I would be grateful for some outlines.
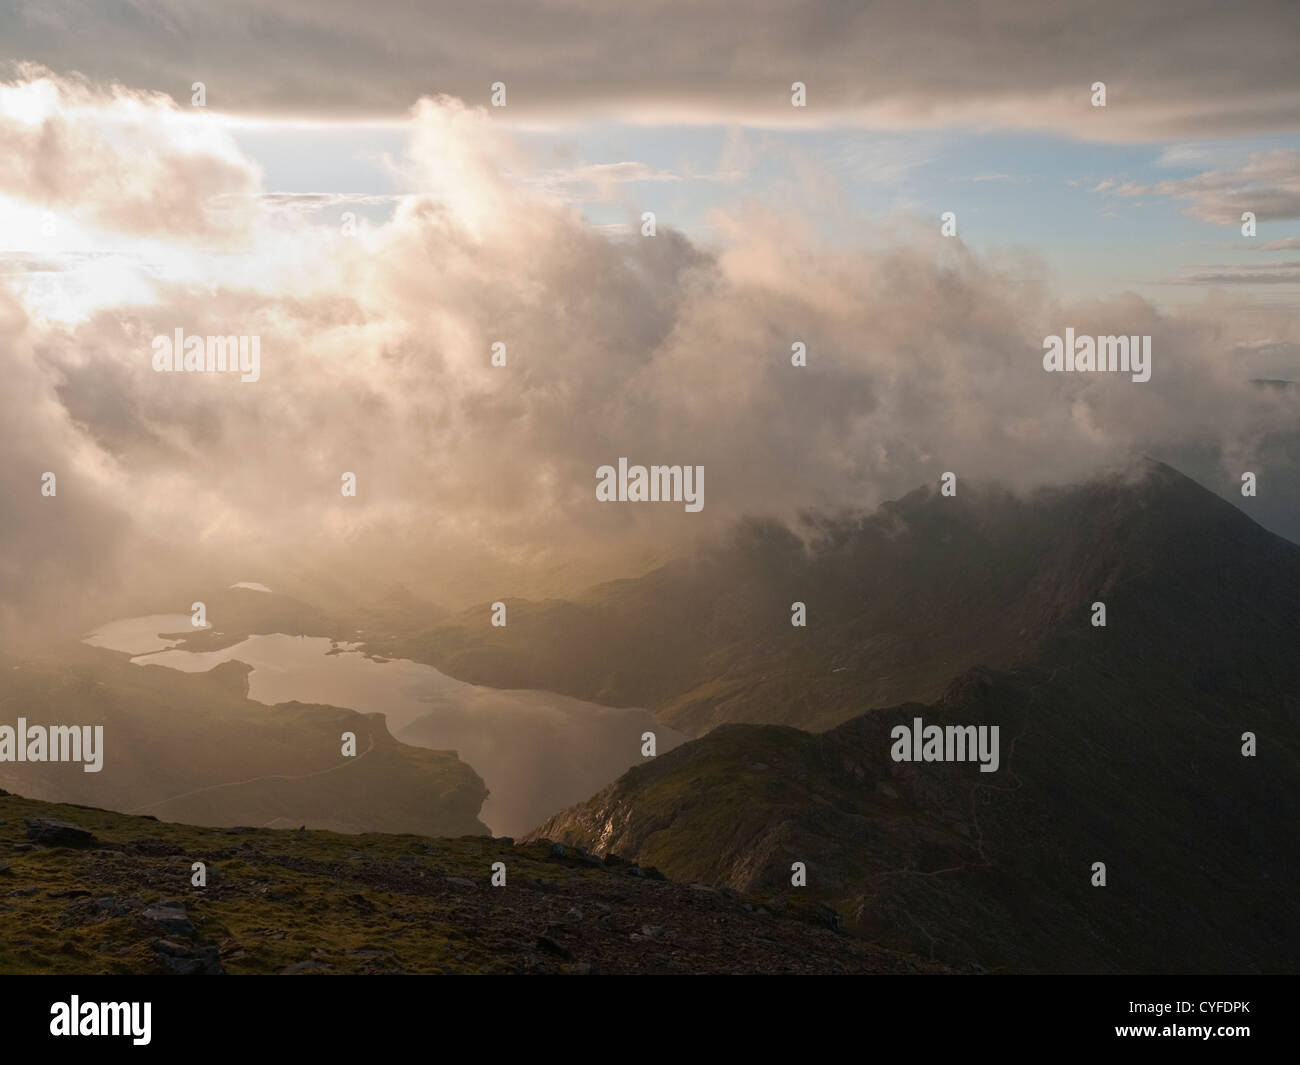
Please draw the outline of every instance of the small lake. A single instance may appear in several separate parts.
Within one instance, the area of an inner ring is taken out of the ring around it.
[[[494,834],[519,836],[562,808],[590,797],[633,765],[641,764],[641,733],[654,731],[660,755],[683,743],[686,736],[660,723],[647,710],[611,708],[544,691],[496,689],[458,681],[425,664],[401,659],[379,662],[365,657],[352,645],[323,638],[279,634],[256,635],[224,650],[196,653],[179,649],[158,634],[189,631],[190,614],[127,618],[101,627],[84,642],[131,655],[133,663],[158,665],[189,672],[202,672],[233,659],[250,665],[249,698],[268,705],[291,701],[333,705],[386,716],[389,731],[403,743],[441,750],[453,750],[483,778],[490,792],[479,817]]]

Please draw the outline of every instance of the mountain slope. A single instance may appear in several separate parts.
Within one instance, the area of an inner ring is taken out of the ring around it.
[[[1004,505],[1009,516],[976,519],[989,497],[945,513],[943,499],[909,501],[897,536],[928,566],[896,575],[886,597],[900,614],[896,623],[832,606],[825,631],[809,630],[810,657],[832,646],[846,678],[930,662],[935,683],[951,665],[979,652],[1000,669],[971,666],[936,697],[871,711],[876,684],[864,684],[857,715],[820,734],[786,728],[726,726],[630,772],[592,800],[551,817],[537,833],[584,846],[609,846],[681,876],[744,889],[788,883],[791,861],[807,862],[810,893],[830,903],[875,939],[949,962],[1028,971],[1293,971],[1300,966],[1300,920],[1290,899],[1300,871],[1300,829],[1293,814],[1300,772],[1300,548],[1261,529],[1234,508],[1167,468],[1152,465],[1138,477],[1109,479]],[[1002,765],[984,775],[972,764],[893,762],[890,728],[920,717],[925,723],[1000,726]],[[718,703],[728,717],[783,717],[816,726],[841,705],[836,688],[814,679],[782,713],[773,711],[771,686],[751,685],[757,708]],[[871,566],[880,528],[869,521],[855,531],[839,526],[830,548],[849,575],[839,601],[861,595],[859,574]],[[993,552],[980,573],[977,551],[993,528],[1021,553]],[[928,627],[928,644],[898,658],[898,632]],[[1091,886],[1092,865],[1107,863],[1107,887]],[[1106,626],[1089,623],[1094,600],[1106,605]],[[1242,756],[1246,732],[1254,734],[1258,754]],[[913,589],[911,606],[895,597],[903,586]],[[932,583],[931,564],[942,576],[943,592]]]
[[[0,973],[572,973],[904,973],[945,970],[831,930],[825,912],[809,901],[735,895],[668,882],[650,870],[554,853],[548,844],[521,845],[480,837],[430,839],[421,836],[198,828],[79,807],[44,803],[0,793]],[[487,880],[496,861],[506,866],[507,885],[491,888]],[[207,885],[192,887],[192,863],[206,862]]]
[[[956,965],[1015,971],[1282,972],[1300,967],[1300,920],[1292,903],[1300,849],[1293,799],[1299,789],[1293,718],[1280,708],[1225,706],[1215,697],[1161,696],[1134,683],[1134,677],[1079,668],[1068,672],[968,673],[937,703],[873,711],[821,735],[777,726],[727,725],[631,771],[586,803],[554,815],[533,834],[592,849],[609,848],[664,869],[668,875],[749,891],[788,887],[792,861],[807,864],[808,894],[837,908],[853,928],[877,942]],[[974,764],[893,762],[890,729],[918,717],[928,724],[999,725],[1001,762],[998,772],[982,774]],[[1240,733],[1249,726],[1260,735],[1260,756],[1242,758]],[[1106,862],[1107,886],[1092,887],[1092,865]]]
[[[1024,500],[993,487],[963,484],[953,499],[922,489],[867,516],[808,518],[805,542],[775,523],[745,522],[726,549],[671,564],[642,578],[602,584],[575,601],[508,601],[508,627],[491,628],[487,605],[446,622],[366,643],[371,652],[422,660],[459,679],[492,686],[544,688],[599,702],[649,707],[672,726],[697,736],[724,722],[778,723],[814,730],[829,728],[871,707],[937,699],[955,675],[977,666],[1006,670],[1043,661],[1047,647],[1089,638],[1091,603],[1103,601],[1135,651],[1159,659],[1167,650],[1206,663],[1205,683],[1226,683],[1241,670],[1268,671],[1266,648],[1300,635],[1300,551],[1169,467],[1149,462],[1072,488],[1040,490]],[[791,626],[791,603],[807,606],[807,628]],[[1226,612],[1232,626],[1215,623]]]

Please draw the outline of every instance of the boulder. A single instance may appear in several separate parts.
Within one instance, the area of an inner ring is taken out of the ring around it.
[[[33,842],[50,846],[83,847],[95,845],[99,842],[92,833],[84,828],[69,822],[44,818],[25,820],[27,838]]]

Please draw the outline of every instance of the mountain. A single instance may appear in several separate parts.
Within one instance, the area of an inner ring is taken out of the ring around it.
[[[406,746],[391,737],[382,714],[363,714],[344,708],[288,702],[270,707],[246,698],[248,666],[230,661],[201,674],[133,664],[122,654],[75,644],[40,658],[0,659],[0,724],[12,728],[22,716],[28,725],[103,726],[103,768],[89,773],[81,763],[0,761],[0,785],[35,797],[92,804],[203,824],[293,824],[353,832],[369,830],[438,834],[487,833],[477,814],[488,793],[480,777],[452,752]],[[356,735],[355,757],[342,756],[344,732]]]
[[[421,629],[366,641],[371,652],[425,661],[462,680],[504,688],[543,688],[598,702],[648,707],[667,723],[695,736],[725,722],[776,723],[816,730],[832,727],[874,706],[937,699],[956,675],[977,666],[1005,670],[1040,661],[1051,643],[1089,638],[1091,603],[1102,599],[1114,620],[1106,630],[1159,657],[1169,650],[1230,673],[1269,667],[1263,651],[1300,627],[1297,549],[1167,466],[1149,462],[1075,487],[1043,489],[1023,498],[993,486],[962,484],[954,498],[923,488],[868,515],[810,516],[796,532],[774,522],[743,522],[727,547],[667,565],[642,578],[604,583],[573,601],[507,601],[509,626],[492,629],[487,605]],[[1262,645],[1240,632],[1239,622],[1265,610],[1280,628]],[[790,625],[793,602],[806,604],[807,628]],[[1225,610],[1235,621],[1227,632],[1212,621]]]
[[[779,896],[745,896],[667,881],[653,869],[567,852],[543,842],[515,846],[507,839],[370,834],[350,837],[329,832],[199,828],[77,806],[45,803],[0,793],[0,973],[365,974],[420,973],[905,973],[946,971],[942,967],[833,931],[829,913],[809,900]],[[489,886],[493,863],[505,865],[506,885]],[[206,885],[193,886],[194,862],[205,863]]]
[[[556,814],[532,834],[577,846],[614,850],[680,878],[749,891],[789,888],[792,862],[805,862],[809,895],[841,911],[849,929],[882,944],[959,966],[1023,972],[1293,972],[1300,962],[1300,920],[1290,902],[1300,870],[1300,841],[1287,797],[1297,793],[1294,745],[1281,741],[1282,715],[1219,709],[1209,697],[1186,706],[1178,699],[1133,695],[1128,678],[1077,671],[1066,677],[1030,672],[1002,675],[972,670],[939,702],[875,711],[820,735],[779,726],[727,725],[631,771],[587,802]],[[983,775],[971,764],[892,762],[890,729],[917,717],[929,724],[997,724],[1001,731],[1001,767]],[[1240,757],[1243,724],[1257,728],[1267,749],[1256,759]],[[1093,862],[1106,863],[1107,886],[1092,887]]]
[[[953,964],[1020,971],[1279,972],[1300,967],[1300,917],[1290,901],[1300,870],[1300,830],[1292,809],[1300,784],[1300,550],[1168,468],[1149,465],[1139,477],[1114,477],[1018,502],[984,496],[955,508],[939,497],[911,498],[890,511],[898,520],[895,541],[884,547],[878,520],[841,527],[809,564],[819,573],[828,549],[843,562],[846,579],[837,599],[818,599],[828,632],[817,631],[812,609],[805,658],[847,664],[872,698],[880,679],[929,659],[935,680],[954,665],[942,695],[863,712],[821,734],[788,727],[727,725],[629,772],[594,798],[550,818],[536,833],[575,845],[613,848],[683,878],[748,890],[788,885],[792,861],[807,863],[808,893],[842,911],[849,926],[885,944]],[[920,717],[925,724],[999,726],[1002,759],[995,773],[969,763],[893,761],[891,729]],[[783,716],[816,724],[840,704],[834,683],[814,681]],[[885,590],[868,596],[863,573],[880,574],[881,553],[898,565],[881,576]],[[775,716],[760,683],[755,721]],[[1090,624],[1092,602],[1106,605],[1106,627]],[[876,603],[883,598],[900,613],[887,627]],[[1106,887],[1092,886],[1094,862],[1106,863]],[[1254,757],[1242,755],[1248,731],[1259,747]],[[911,648],[897,633],[925,631]],[[744,716],[743,706],[727,701],[726,717]],[[898,596],[911,587],[911,609]],[[989,663],[965,665],[977,653]]]

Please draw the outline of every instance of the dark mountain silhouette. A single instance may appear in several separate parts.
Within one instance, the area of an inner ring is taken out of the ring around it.
[[[1195,660],[1202,685],[1267,666],[1274,646],[1300,630],[1300,551],[1167,466],[1146,462],[1079,487],[1041,490],[1024,499],[992,486],[962,485],[954,498],[923,488],[866,516],[809,516],[799,535],[774,522],[746,521],[725,549],[665,566],[642,578],[605,583],[573,601],[508,601],[509,626],[491,629],[487,604],[450,621],[366,644],[373,652],[425,661],[460,679],[501,687],[538,687],[610,704],[647,706],[679,729],[698,735],[725,721],[770,722],[822,730],[874,706],[938,699],[954,676],[976,666],[1006,669],[1043,660],[1049,644],[1102,631],[1114,643],[1132,641],[1132,653]],[[1240,623],[1267,614],[1278,627],[1271,643],[1261,643]],[[1104,600],[1113,620],[1105,631],[1090,628],[1090,604]],[[791,603],[806,603],[808,627],[791,627]]]
[[[882,942],[954,964],[1035,971],[1294,971],[1300,961],[1300,919],[1291,903],[1300,863],[1294,796],[1300,793],[1300,550],[1167,467],[1149,464],[1133,476],[1109,476],[1079,488],[1041,493],[1024,502],[982,491],[961,501],[917,494],[860,523],[829,523],[809,556],[783,544],[777,549],[801,573],[810,631],[789,637],[782,682],[736,661],[731,672],[757,700],[755,719],[781,718],[815,726],[848,704],[836,680],[813,675],[810,661],[864,678],[862,710],[883,690],[907,691],[918,702],[862,713],[826,732],[732,724],[633,770],[588,802],[553,816],[537,834],[579,845],[614,848],[680,877],[747,889],[789,887],[791,862],[806,862],[809,894],[838,906],[852,926]],[[917,718],[936,724],[999,725],[1002,767],[983,775],[974,764],[892,762],[890,728]],[[697,721],[744,716],[743,699],[715,701]],[[781,711],[771,696],[785,683],[802,692]],[[941,697],[926,699],[923,668],[944,681]],[[1091,886],[1092,863],[1106,862],[1107,887]],[[1093,601],[1107,605],[1105,628],[1089,623]],[[1257,757],[1241,754],[1246,731],[1257,736]]]

